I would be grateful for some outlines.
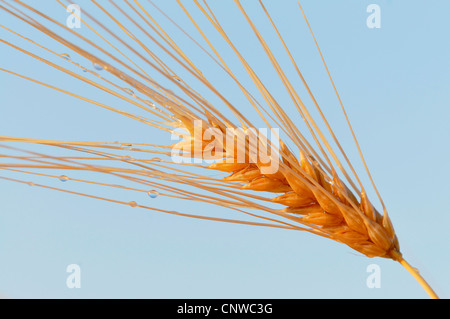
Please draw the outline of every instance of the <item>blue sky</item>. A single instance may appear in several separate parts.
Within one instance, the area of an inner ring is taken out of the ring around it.
[[[308,233],[193,220],[56,192],[0,180],[1,200],[0,227],[0,295],[17,298],[427,298],[422,289],[400,265],[388,259],[369,259],[344,246]],[[357,135],[372,174],[390,214],[406,259],[419,269],[441,297],[448,298],[450,294],[449,213],[450,195],[448,163],[450,128],[450,55],[448,15],[450,3],[443,1],[328,1],[302,2]],[[145,125],[0,71],[1,114],[0,119],[0,135],[51,139],[138,142],[154,143],[168,137]],[[363,170],[339,109],[339,105],[295,1],[279,1],[266,4],[277,23],[313,91],[341,137],[341,141],[359,172]],[[211,6],[226,30],[282,105],[295,114],[289,98],[275,78],[262,49],[231,1],[211,2]],[[118,107],[128,106],[0,43],[1,67]],[[227,217],[234,213],[221,208],[171,200],[162,196],[152,199],[143,194],[84,186],[73,186],[87,193],[98,193],[126,201],[134,200],[170,210],[204,214],[212,213]],[[244,112],[251,112],[249,105],[219,72],[214,72],[209,61],[187,40],[180,37],[181,43],[210,78]],[[1,24],[61,53],[69,53],[65,48],[1,11]],[[197,36],[195,30],[173,1],[155,1],[178,23]],[[62,24],[68,13],[55,1],[39,1],[39,8]],[[368,4],[379,4],[381,11],[381,29],[369,29],[366,24]],[[66,266],[77,263],[81,270],[81,288],[68,289]],[[367,266],[377,264],[381,271],[381,288],[367,287]],[[259,15],[255,0],[242,2],[271,40],[269,27]],[[251,84],[223,43],[220,48],[244,83]],[[28,48],[29,44],[0,29],[0,38]],[[289,62],[278,47],[274,47],[283,64]],[[30,146],[30,148],[57,154],[62,151]],[[32,178],[59,187],[61,182]],[[2,176],[18,177],[14,174],[0,172]],[[86,8],[86,1],[79,1],[81,8]],[[48,57],[41,49],[34,51]],[[66,65],[53,57],[53,61]],[[174,31],[168,23],[167,30]]]

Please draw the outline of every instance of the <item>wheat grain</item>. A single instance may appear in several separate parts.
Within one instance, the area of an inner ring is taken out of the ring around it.
[[[332,177],[327,176],[316,160],[301,153],[299,161],[292,161],[288,162],[288,158],[296,159],[287,148],[283,148],[280,155],[282,160],[279,169],[276,174],[268,175],[261,172],[262,164],[252,163],[249,159],[248,146],[239,143],[233,146],[234,153],[246,152],[247,161],[241,162],[237,160],[237,155],[231,159],[224,151],[226,160],[210,165],[209,168],[232,173],[224,180],[245,182],[241,187],[242,189],[283,194],[270,200],[288,206],[282,211],[296,215],[305,215],[296,219],[304,225],[313,225],[314,229],[327,237],[347,245],[369,257],[377,257],[396,258],[400,250],[397,238],[387,215],[381,216],[372,205],[364,193],[359,194],[360,202],[344,185],[335,172]],[[188,149],[193,150],[196,143],[202,146],[202,150],[192,153],[201,157],[205,148],[210,142],[204,140],[200,137],[188,139]],[[191,125],[185,129],[193,134],[194,129]],[[216,142],[215,148],[222,150],[220,142]],[[186,146],[186,140],[180,144]],[[223,149],[230,148],[226,144]],[[221,127],[226,126],[221,122]]]

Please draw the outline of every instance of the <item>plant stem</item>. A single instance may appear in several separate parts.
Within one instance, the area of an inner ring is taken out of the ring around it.
[[[427,293],[432,299],[440,299],[431,287],[420,274],[417,269],[413,267],[400,256],[397,260],[401,265],[405,267],[408,271],[417,281],[424,289]]]

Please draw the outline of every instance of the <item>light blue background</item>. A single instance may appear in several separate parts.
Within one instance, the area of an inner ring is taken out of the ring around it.
[[[424,291],[400,265],[390,260],[367,258],[342,245],[307,233],[194,220],[70,195],[0,180],[0,295],[9,298],[426,298]],[[356,132],[375,181],[388,208],[406,259],[419,269],[441,297],[450,297],[449,211],[450,195],[448,163],[449,153],[450,88],[449,1],[335,1],[302,1]],[[51,139],[163,143],[168,137],[144,125],[84,102],[0,71],[0,135]],[[275,1],[267,5],[318,100],[342,137],[341,141],[359,172],[363,172],[325,72],[295,1]],[[232,1],[211,1],[211,5],[226,30],[282,105],[293,110],[292,103],[275,76],[262,50]],[[0,44],[0,67],[35,78],[115,107],[131,110],[126,104],[110,97],[8,47]],[[151,200],[143,194],[85,186],[67,185],[83,191],[183,212],[205,214],[212,212],[224,217],[241,217],[225,209],[159,197]],[[229,86],[223,75],[208,68],[210,61],[196,49],[188,47],[195,61],[220,89],[244,112],[251,111],[236,87]],[[62,54],[68,50],[1,11],[0,23]],[[156,1],[160,6],[198,39],[197,35],[174,1]],[[47,0],[35,5],[63,24],[68,14],[57,2]],[[66,266],[74,263],[81,266],[81,289],[66,288]],[[375,2],[381,6],[381,29],[368,29],[366,6]],[[369,289],[366,284],[367,266],[374,263],[381,268],[381,289]],[[251,16],[260,24],[265,22],[254,1],[243,1]],[[28,48],[32,46],[0,29],[1,38]],[[61,186],[59,181],[22,176],[26,180]],[[222,43],[221,51],[235,69],[240,67]],[[53,154],[62,154],[52,148],[20,146]],[[283,66],[290,62],[276,45]],[[244,72],[234,69],[238,77],[249,85]],[[51,60],[70,68],[67,63],[53,56]],[[0,175],[14,177],[21,176],[0,171]],[[266,23],[260,30],[271,32]],[[184,38],[183,46],[193,44]],[[292,68],[286,73],[294,76]]]

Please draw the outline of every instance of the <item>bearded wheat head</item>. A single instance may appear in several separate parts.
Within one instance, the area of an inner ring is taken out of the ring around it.
[[[71,54],[56,52],[21,33],[2,25],[2,31],[13,34],[29,45],[43,50],[54,58],[55,62],[1,38],[0,42],[49,66],[146,112],[152,119],[120,109],[6,69],[2,71],[72,96],[161,130],[178,138],[178,142],[167,145],[137,143],[66,141],[0,136],[0,141],[48,145],[85,154],[77,157],[57,156],[22,150],[5,144],[0,146],[5,150],[26,152],[25,155],[1,155],[19,162],[0,164],[0,170],[49,177],[143,192],[147,190],[74,177],[72,173],[61,175],[44,174],[41,170],[88,171],[102,173],[158,190],[149,191],[150,196],[160,195],[222,206],[260,220],[251,221],[195,215],[92,195],[7,177],[0,177],[7,180],[181,216],[250,225],[306,231],[346,245],[368,257],[388,258],[400,262],[418,281],[432,298],[438,297],[416,270],[404,260],[394,228],[368,169],[344,107],[308,21],[300,5],[298,7],[305,20],[334,89],[371,183],[381,203],[382,212],[378,211],[369,199],[367,191],[328,121],[275,23],[262,1],[258,2],[262,13],[277,38],[311,101],[316,114],[307,106],[257,26],[239,1],[233,1],[256,37],[288,95],[295,110],[305,124],[306,133],[301,131],[290,114],[275,98],[232,41],[207,3],[194,0],[192,4],[201,16],[219,34],[251,80],[264,103],[260,102],[235,75],[220,50],[211,42],[210,37],[184,3],[176,1],[204,42],[203,46],[153,3],[134,0],[119,3],[111,1],[107,4],[118,12],[115,16],[105,5],[93,0],[91,4],[124,34],[119,35],[87,11],[73,13],[83,27],[89,29],[101,45],[21,1],[1,1],[0,9],[41,32],[64,47]],[[200,50],[237,86],[257,115],[277,138],[269,141],[266,135],[257,131],[253,122],[209,81],[199,66],[189,58],[189,48],[178,44],[155,18],[156,13],[164,17],[171,27],[183,33],[193,47]],[[220,107],[211,102],[194,88],[194,81],[220,102]],[[222,180],[203,173],[197,173],[197,169],[227,173]],[[82,66],[71,57],[75,54],[93,64],[95,70]],[[145,155],[145,160],[119,154],[123,149]],[[75,41],[69,41],[56,30],[67,32]],[[186,73],[192,84],[180,76],[177,67]],[[57,0],[57,4],[65,7],[74,3]],[[166,85],[155,79],[153,73],[165,79]],[[65,67],[56,63],[56,59],[71,65]],[[143,62],[137,64],[131,55]],[[146,38],[135,36],[138,31]],[[187,187],[194,187],[198,191],[190,191]],[[163,155],[173,160],[163,160]],[[100,160],[109,164],[99,165]],[[100,70],[109,76],[100,75]]]

